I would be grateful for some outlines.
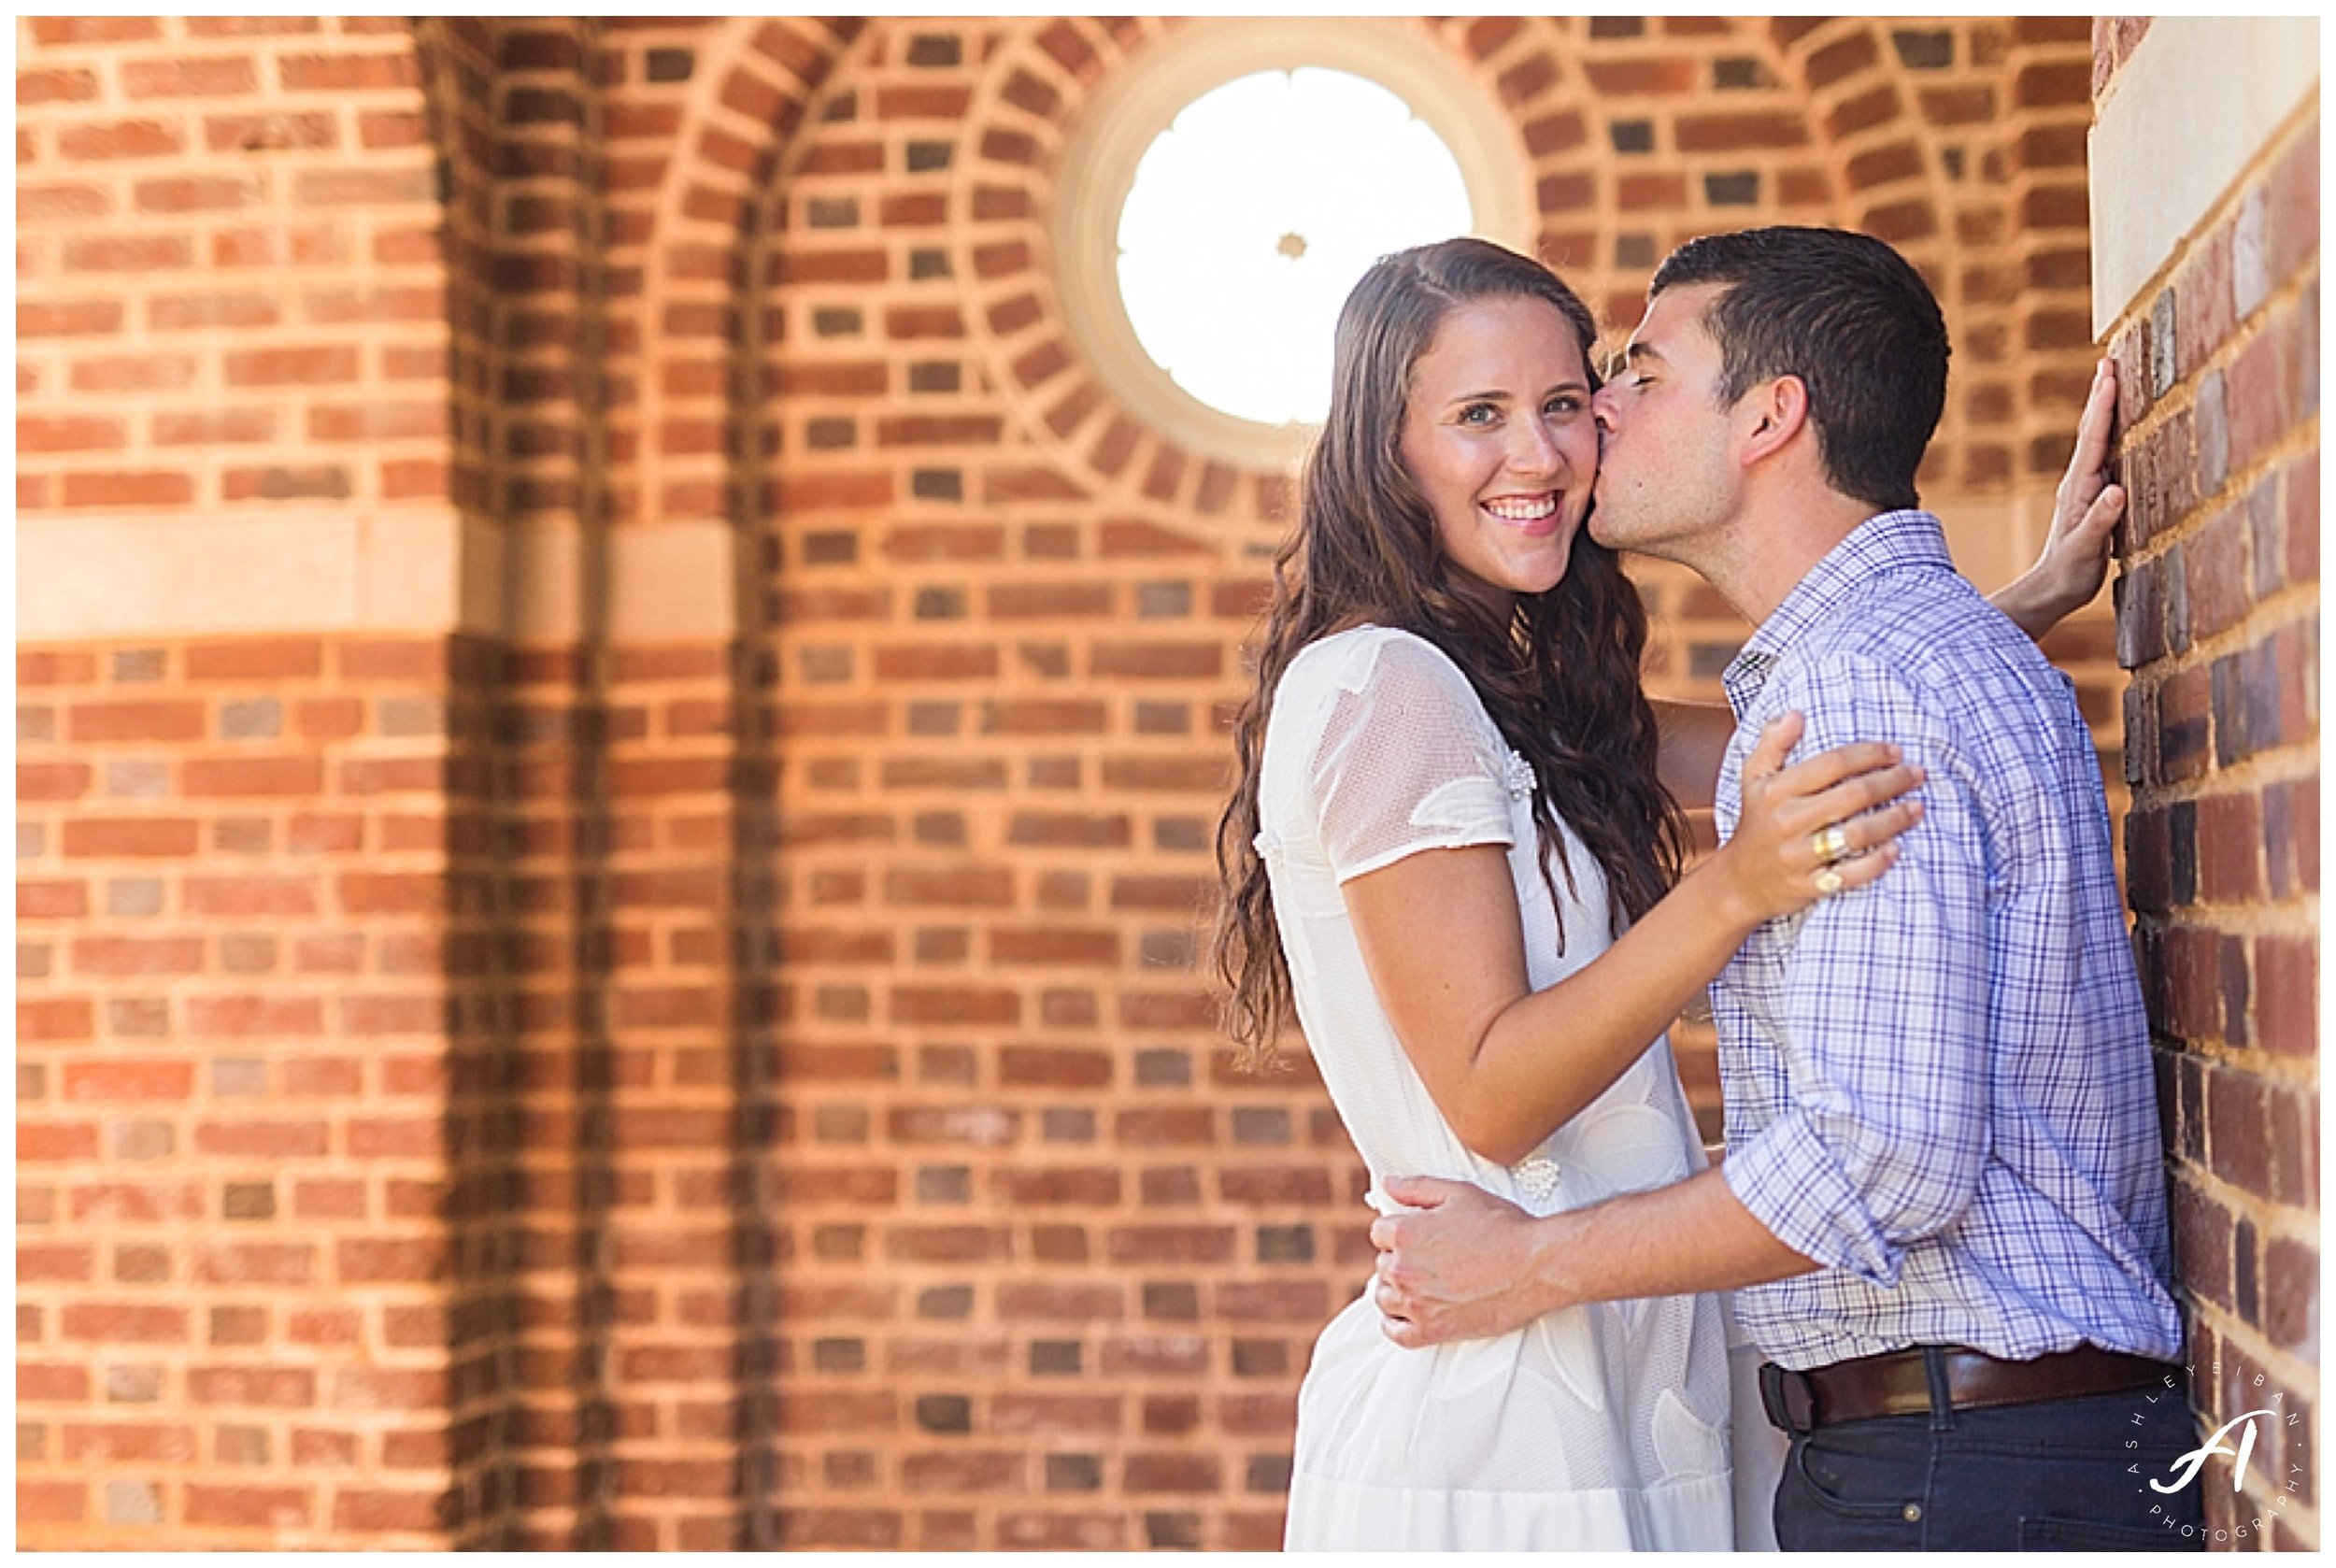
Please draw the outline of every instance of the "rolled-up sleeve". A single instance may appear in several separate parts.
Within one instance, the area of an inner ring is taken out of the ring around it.
[[[1928,774],[1918,791],[1926,814],[1902,840],[1901,860],[1877,883],[1822,901],[1807,912],[1785,964],[1782,1053],[1790,1093],[1780,1116],[1727,1155],[1723,1173],[1732,1192],[1778,1238],[1820,1264],[1848,1271],[1884,1289],[1895,1287],[1905,1245],[1954,1225],[1975,1193],[1987,1147],[1988,978],[1987,932],[1991,852],[1976,778],[1944,722],[1886,665],[1838,656],[1780,671],[1759,703],[1761,715],[1799,708],[1809,720],[1795,760],[1852,741],[1892,741]]]

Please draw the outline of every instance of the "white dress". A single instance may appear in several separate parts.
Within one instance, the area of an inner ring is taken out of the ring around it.
[[[1577,970],[1609,947],[1605,889],[1598,864],[1569,830],[1563,839],[1574,886],[1555,872],[1564,908],[1562,951],[1552,901],[1538,869],[1529,767],[1508,748],[1460,669],[1423,638],[1370,625],[1324,638],[1301,651],[1276,689],[1261,760],[1260,838],[1300,1019],[1335,1106],[1372,1176],[1371,1203],[1391,1210],[1380,1186],[1391,1175],[1427,1175],[1470,1181],[1542,1214],[1682,1180],[1704,1162],[1666,1038],[1660,1038],[1606,1091],[1514,1167],[1474,1156],[1446,1124],[1389,1025],[1366,972],[1339,884],[1419,850],[1503,843],[1521,910],[1531,985],[1542,990]],[[1729,1549],[1732,1544],[1728,1353],[1721,1300],[1712,1295],[1634,1300],[1564,1310],[1501,1337],[1414,1351],[1388,1341],[1366,1290],[1325,1328],[1302,1387],[1286,1542],[1290,1550]]]

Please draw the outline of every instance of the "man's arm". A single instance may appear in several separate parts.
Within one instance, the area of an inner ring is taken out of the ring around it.
[[[1437,1206],[1381,1219],[1372,1233],[1384,1252],[1382,1306],[1415,1307],[1406,1345],[1504,1332],[1548,1309],[1582,1301],[1759,1283],[1830,1265],[1887,1287],[1895,1281],[1904,1246],[1955,1222],[1974,1192],[1987,1138],[1986,835],[1971,777],[1946,733],[1892,672],[1860,660],[1781,671],[1773,699],[1807,706],[1828,743],[1845,733],[1884,734],[1927,764],[1925,821],[1906,835],[1902,865],[1881,884],[1822,902],[1807,915],[1787,970],[1783,1000],[1792,1102],[1716,1169],[1667,1189],[1537,1221],[1488,1197],[1456,1198],[1451,1184],[1389,1183],[1391,1196],[1428,1191]]]
[[[2026,574],[1988,596],[1992,605],[2039,642],[2060,620],[2094,600],[2106,576],[2110,540],[2124,509],[2124,491],[2107,480],[2105,466],[2115,416],[2116,388],[2114,362],[2106,359],[2099,363],[2080,421],[2070,465],[2058,489],[2055,509],[2042,554]]]
[[[1743,1205],[1715,1168],[1666,1188],[1618,1198],[1585,1209],[1537,1219],[1470,1184],[1417,1176],[1388,1181],[1388,1194],[1414,1207],[1374,1222],[1370,1237],[1381,1252],[1376,1299],[1389,1338],[1409,1347],[1505,1333],[1546,1313],[1587,1302],[1687,1293],[1756,1284],[1809,1272],[1818,1265],[1781,1242]]]

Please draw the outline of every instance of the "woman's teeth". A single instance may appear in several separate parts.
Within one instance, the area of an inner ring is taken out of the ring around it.
[[[1482,503],[1484,509],[1503,520],[1514,521],[1534,521],[1547,517],[1556,510],[1558,503],[1554,493],[1535,498],[1507,498]]]

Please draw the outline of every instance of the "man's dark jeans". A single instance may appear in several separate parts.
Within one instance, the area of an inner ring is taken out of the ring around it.
[[[2171,1483],[2172,1465],[2200,1442],[2182,1390],[2155,1388],[2004,1407],[1844,1421],[1793,1436],[1773,1517],[1784,1550],[2201,1550],[2201,1492],[2208,1485],[2230,1485],[2229,1460],[2212,1460],[2185,1489],[2169,1496],[2150,1490],[2149,1479]]]

